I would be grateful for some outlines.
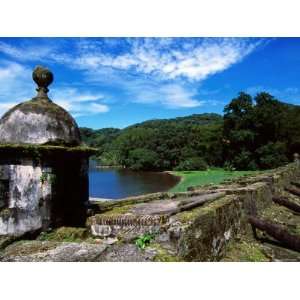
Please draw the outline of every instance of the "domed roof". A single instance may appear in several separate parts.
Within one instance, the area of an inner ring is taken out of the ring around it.
[[[21,144],[42,144],[74,146],[80,145],[81,141],[79,129],[73,117],[64,109],[51,101],[47,96],[48,86],[53,80],[53,75],[49,70],[38,66],[33,73],[33,78],[39,87],[37,89],[38,93],[36,97],[29,101],[24,102],[17,105],[4,114],[0,121],[0,143]]]

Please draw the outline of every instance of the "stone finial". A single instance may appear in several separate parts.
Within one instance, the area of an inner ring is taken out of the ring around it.
[[[48,91],[48,87],[53,81],[53,73],[48,69],[42,66],[37,66],[34,70],[32,76],[33,79],[38,86],[38,87],[36,90],[38,93],[36,97],[37,99],[42,98],[50,100],[47,94],[49,90]]]

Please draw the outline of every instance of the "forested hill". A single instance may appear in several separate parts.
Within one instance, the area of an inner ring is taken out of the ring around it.
[[[224,108],[224,116],[216,114],[198,114],[170,119],[155,119],[132,125],[124,129],[107,128],[96,130],[81,128],[82,139],[87,145],[99,148],[98,157],[103,165],[122,165],[132,169],[141,170],[197,170],[204,169],[208,166],[222,166],[229,169],[251,170],[260,169],[267,169],[279,166],[293,159],[293,154],[300,151],[300,107],[281,102],[269,94],[263,92],[258,94],[254,97],[242,92]]]
[[[140,127],[149,128],[153,128],[166,125],[174,125],[179,123],[184,126],[199,125],[206,125],[222,121],[223,117],[220,115],[212,113],[205,113],[203,114],[194,114],[189,116],[173,118],[169,119],[155,119],[149,120],[129,126],[128,128],[135,128]]]
[[[171,169],[177,166],[180,160],[190,157],[195,157],[204,156],[207,161],[212,164],[220,164],[220,153],[216,156],[215,150],[220,151],[217,140],[215,140],[216,136],[220,136],[223,119],[221,115],[215,114],[194,114],[194,115],[169,119],[155,119],[135,124],[123,129],[107,128],[96,130],[88,128],[80,128],[83,141],[90,146],[97,147],[99,150],[98,156],[103,164],[108,165],[124,165],[136,169]],[[202,167],[203,158],[199,159]]]
[[[116,128],[105,128],[96,130],[90,129],[92,128],[81,127],[80,130],[82,139],[85,144],[92,147],[100,148],[107,144],[108,144],[112,143],[115,138],[120,134],[121,130]]]

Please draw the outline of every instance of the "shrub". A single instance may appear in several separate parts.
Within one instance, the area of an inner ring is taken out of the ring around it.
[[[230,161],[227,161],[225,162],[223,167],[225,171],[230,171],[231,172],[237,170],[235,168]]]
[[[174,169],[177,171],[183,171],[200,170],[207,170],[208,166],[207,164],[202,158],[198,157],[191,157],[193,158],[189,158],[179,163],[179,165]]]
[[[256,151],[258,155],[259,159],[259,164],[262,169],[266,169],[275,168],[280,166],[288,162],[288,159],[285,154],[286,152],[286,148],[284,144],[279,142],[273,143],[271,142],[261,147]]]

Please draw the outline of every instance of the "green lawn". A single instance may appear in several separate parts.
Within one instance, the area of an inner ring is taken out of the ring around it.
[[[187,191],[187,188],[191,186],[196,186],[208,184],[212,183],[216,184],[220,183],[226,179],[241,177],[241,176],[257,174],[259,171],[226,171],[222,169],[210,169],[206,171],[184,171],[170,172],[175,175],[182,177],[180,182],[174,187],[169,192],[182,192]]]

